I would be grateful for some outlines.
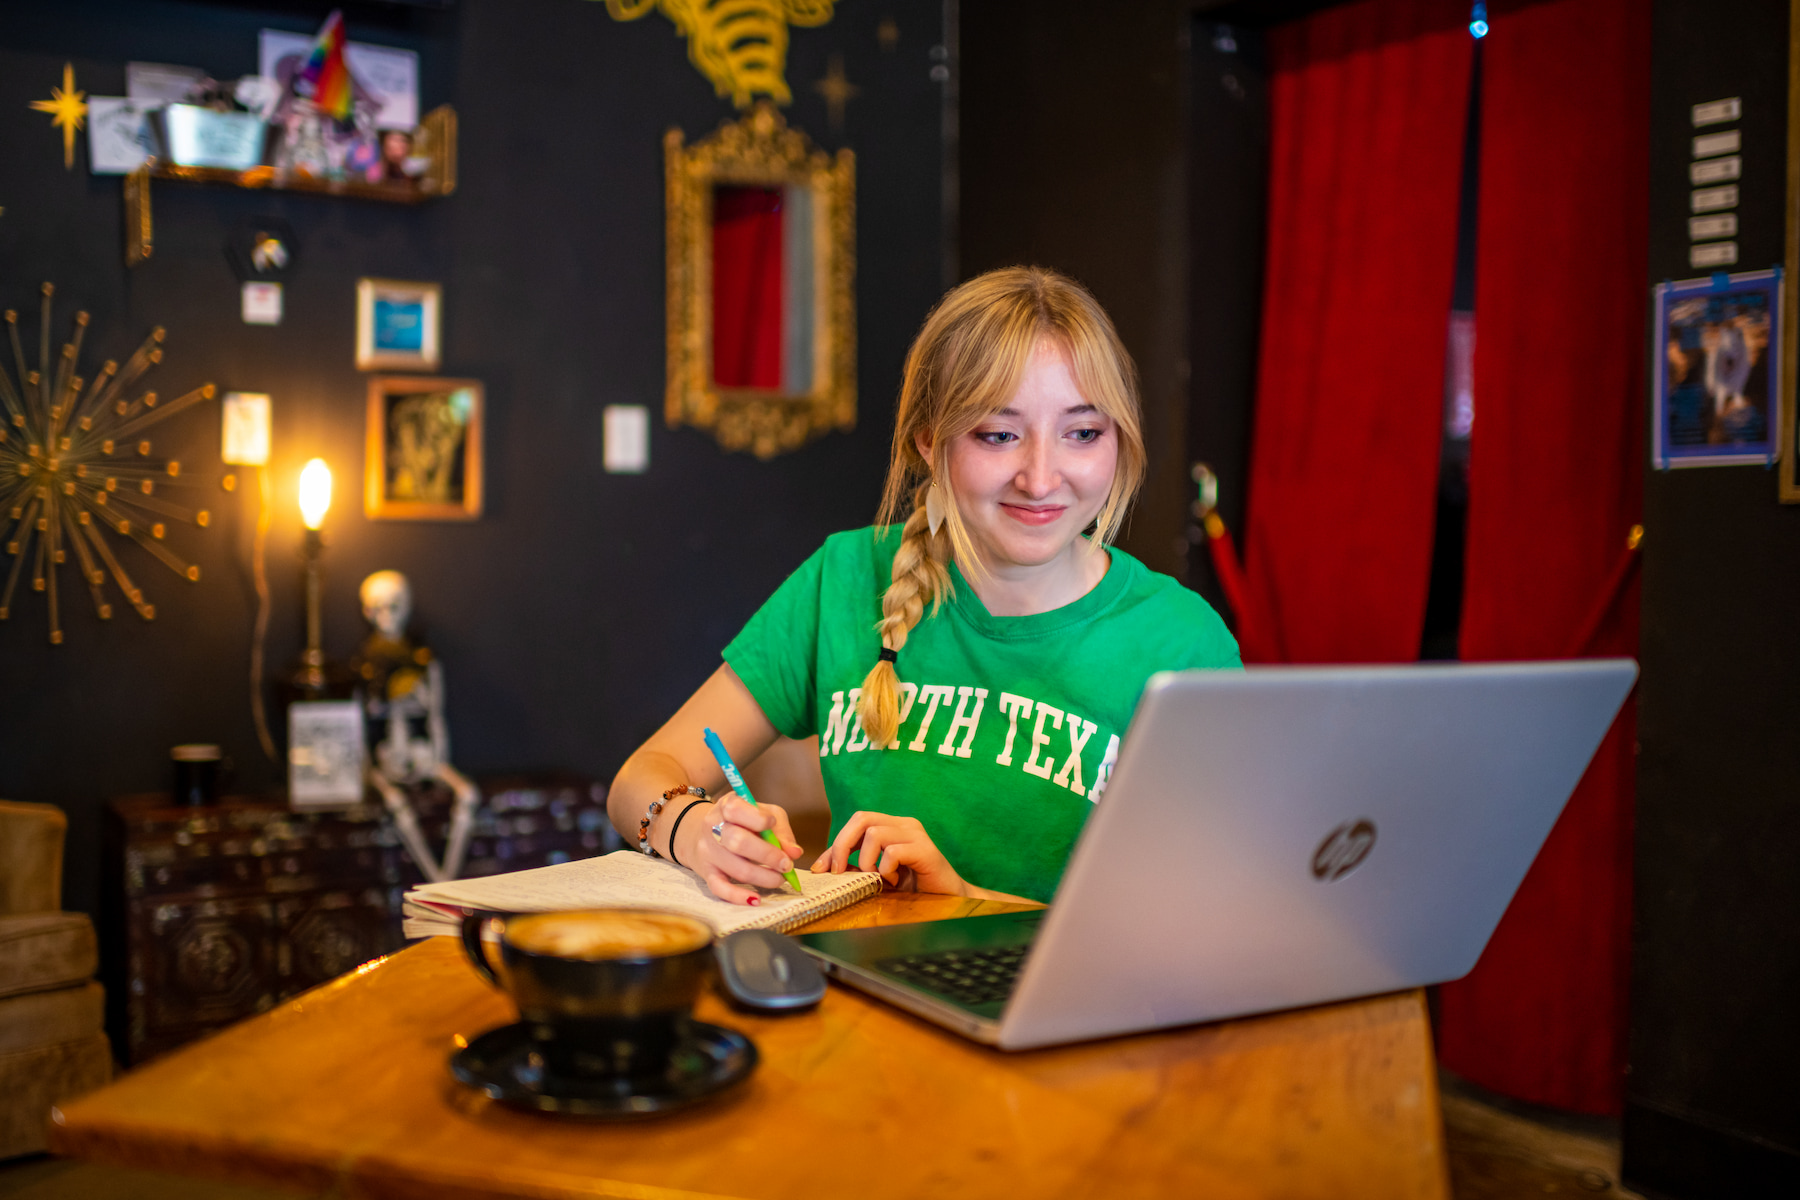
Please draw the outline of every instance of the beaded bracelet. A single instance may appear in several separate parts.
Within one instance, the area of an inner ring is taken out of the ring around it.
[[[653,858],[663,858],[650,844],[650,827],[653,820],[674,796],[682,794],[690,794],[705,799],[707,794],[703,788],[693,785],[686,785],[666,790],[658,799],[651,802],[640,822],[638,849],[643,853]]]

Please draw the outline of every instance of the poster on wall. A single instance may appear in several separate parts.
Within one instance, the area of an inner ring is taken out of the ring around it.
[[[1766,270],[1661,284],[1654,288],[1658,358],[1654,365],[1652,453],[1655,468],[1748,464],[1771,465],[1778,454],[1781,271]]]

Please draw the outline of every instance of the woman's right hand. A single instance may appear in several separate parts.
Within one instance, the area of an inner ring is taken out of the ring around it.
[[[695,812],[682,822],[678,834],[679,844],[673,847],[677,861],[697,873],[717,897],[734,903],[757,905],[761,899],[751,887],[774,889],[784,886],[783,876],[803,852],[793,836],[787,814],[780,806],[766,803],[752,806],[734,793],[728,793],[707,812]],[[762,839],[761,831],[773,828],[781,844],[779,848]],[[721,836],[715,838],[711,827],[722,824]]]

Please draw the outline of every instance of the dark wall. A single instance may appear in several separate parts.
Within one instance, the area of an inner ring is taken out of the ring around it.
[[[961,269],[965,278],[995,267],[1027,263],[1060,269],[1086,284],[1110,313],[1141,374],[1149,476],[1120,544],[1156,570],[1184,575],[1187,561],[1187,298],[1186,115],[1183,98],[1188,6],[1177,0],[1098,5],[1081,0],[984,0],[961,9]]]
[[[1207,462],[1219,480],[1219,515],[1240,539],[1245,529],[1250,439],[1259,346],[1268,168],[1268,76],[1263,28],[1201,15],[1193,19],[1189,41],[1188,137],[1188,209],[1190,253],[1188,355],[1192,363],[1186,444],[1190,462]],[[1188,582],[1218,606],[1221,597],[1204,543],[1195,543],[1189,553]]]
[[[193,64],[223,79],[254,71],[258,27],[314,31],[332,5],[62,0],[55,4],[7,4],[0,35],[0,307],[19,307],[33,336],[38,282],[55,281],[60,325],[79,306],[94,315],[84,362],[125,355],[154,324],[168,328],[167,357],[150,384],[170,396],[202,382],[274,395],[271,672],[288,669],[299,649],[297,469],[316,454],[333,464],[338,493],[327,524],[325,647],[343,658],[363,637],[355,588],[372,569],[396,567],[413,580],[418,618],[446,668],[455,762],[469,770],[566,767],[604,778],[711,670],[742,620],[827,533],[868,522],[878,496],[902,354],[940,285],[940,85],[930,80],[930,48],[942,40],[940,0],[845,2],[827,26],[791,32],[789,119],[829,149],[848,144],[858,155],[859,426],[769,463],[722,453],[705,434],[652,424],[650,472],[637,477],[603,473],[601,408],[617,402],[661,407],[664,372],[663,130],[677,124],[695,138],[734,114],[688,62],[686,44],[660,14],[620,24],[593,0],[464,0],[448,12],[351,5],[350,36],[420,51],[425,106],[453,102],[461,120],[460,187],[455,196],[416,207],[165,183],[154,186],[155,256],[134,270],[123,266],[121,182],[87,175],[83,140],[74,172],[62,169],[60,136],[28,104],[59,84],[65,59],[87,93],[122,95],[127,59]],[[132,547],[125,559],[158,609],[148,625],[128,611],[101,623],[71,573],[64,582],[65,645],[47,645],[42,597],[25,592],[0,630],[0,796],[61,804],[71,816],[66,903],[94,911],[100,813],[107,796],[162,787],[171,743],[222,741],[249,791],[280,783],[251,732],[247,676],[254,602],[248,567],[256,488],[215,496],[213,527],[170,536],[203,570],[200,583],[182,582]],[[487,515],[470,525],[366,521],[360,510],[365,379],[353,368],[354,281],[364,274],[443,283],[444,374],[483,379],[489,402]],[[233,229],[266,216],[290,221],[300,249],[281,327],[246,327],[223,246]],[[218,415],[213,406],[156,434],[157,449],[218,473]],[[812,87],[835,52],[858,88],[839,133]],[[884,16],[900,31],[892,50],[876,37]]]
[[[1241,535],[1259,325],[1267,162],[1267,101],[1262,29],[1309,7],[1256,1],[1226,6],[1206,0],[1140,0],[1114,5],[987,0],[963,8],[961,274],[1024,261],[1056,267],[1087,283],[1110,312],[1141,372],[1151,473],[1120,543],[1155,569],[1181,578],[1226,612],[1203,545],[1189,541],[1192,462],[1207,461],[1219,475],[1221,514]]]
[[[1777,504],[1775,472],[1753,466],[1647,472],[1631,1041],[1624,1143],[1625,1179],[1644,1190],[1685,1197],[1800,1194],[1800,1026],[1800,940],[1794,932],[1800,889],[1792,853],[1800,841],[1800,808],[1793,802],[1800,771],[1800,703],[1791,681],[1800,650],[1793,600],[1800,591],[1800,507]],[[1782,263],[1786,206],[1788,6],[1780,0],[1744,0],[1724,8],[1701,0],[1658,0],[1654,13],[1650,282],[1700,275],[1687,266],[1691,104],[1734,96],[1744,99],[1739,269],[1754,270]]]

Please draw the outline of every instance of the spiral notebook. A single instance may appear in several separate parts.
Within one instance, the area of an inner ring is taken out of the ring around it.
[[[879,893],[882,879],[871,871],[816,875],[800,869],[801,894],[786,888],[759,890],[761,904],[752,907],[715,898],[697,874],[682,867],[626,849],[603,856],[493,876],[426,884],[405,893],[403,931],[407,939],[459,933],[463,916],[470,911],[535,912],[611,907],[653,908],[689,914],[707,922],[720,937],[750,927],[783,932]]]

